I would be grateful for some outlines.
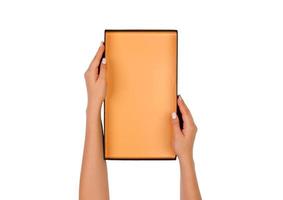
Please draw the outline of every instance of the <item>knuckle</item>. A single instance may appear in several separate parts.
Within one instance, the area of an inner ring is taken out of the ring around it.
[[[86,71],[84,74],[84,78],[87,79],[89,76],[89,71]]]
[[[196,132],[198,131],[198,127],[196,125],[194,129],[195,129],[195,133]]]
[[[198,129],[196,125],[193,123],[191,127],[192,131],[197,132]]]
[[[88,70],[84,73],[84,77],[87,78],[89,78],[92,74],[93,71],[90,69]]]
[[[178,122],[174,122],[173,125],[173,130],[176,134],[179,130],[180,132],[180,127]]]
[[[179,123],[178,119],[176,118],[177,119],[173,119],[172,122],[174,126],[178,125]]]

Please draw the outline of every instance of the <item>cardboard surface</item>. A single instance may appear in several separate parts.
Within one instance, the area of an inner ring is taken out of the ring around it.
[[[107,84],[104,115],[104,127],[105,131],[104,140],[104,153],[105,159],[177,159],[172,148],[172,138],[171,113],[176,111],[177,81],[177,30],[105,30],[105,56],[107,61],[106,68],[106,80]]]

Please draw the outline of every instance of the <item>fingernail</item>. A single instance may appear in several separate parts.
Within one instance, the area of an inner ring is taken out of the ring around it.
[[[179,96],[179,100],[182,101],[182,98],[180,94]]]
[[[174,111],[171,115],[172,119],[176,119],[177,117],[176,111],[175,113]]]
[[[100,46],[104,45],[104,43],[105,42],[101,41]]]
[[[103,58],[102,60],[102,64],[106,64],[106,58]]]

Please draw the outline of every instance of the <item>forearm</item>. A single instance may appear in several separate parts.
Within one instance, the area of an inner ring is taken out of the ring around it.
[[[90,160],[91,160],[93,164],[98,162],[93,162],[96,161],[100,162],[103,161],[104,163],[103,154],[103,138],[101,120],[101,114],[100,110],[101,108],[101,104],[95,105],[97,104],[93,105],[88,105],[86,112],[86,130],[84,156],[87,155],[91,154]]]
[[[93,200],[97,199],[102,200],[109,199],[107,172],[107,168],[106,163],[103,157],[103,139],[101,123],[100,110],[101,104],[100,106],[96,104],[97,105],[89,105],[86,112],[86,128],[85,143],[83,157],[81,174],[80,189],[80,200],[86,200],[90,199]]]
[[[180,171],[181,179],[180,177],[181,187],[181,200],[201,200],[201,196],[200,191],[198,185],[195,169],[194,162],[192,156],[189,156],[184,159],[179,160],[180,164]]]

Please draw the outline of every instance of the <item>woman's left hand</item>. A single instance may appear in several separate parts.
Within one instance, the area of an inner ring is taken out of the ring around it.
[[[104,58],[102,59],[103,54],[105,49],[103,42],[101,42],[101,44],[98,50],[89,67],[85,73],[85,78],[88,96],[88,108],[91,107],[97,107],[101,108],[102,103],[105,98],[106,92],[106,80],[105,75],[106,71],[106,59]]]

